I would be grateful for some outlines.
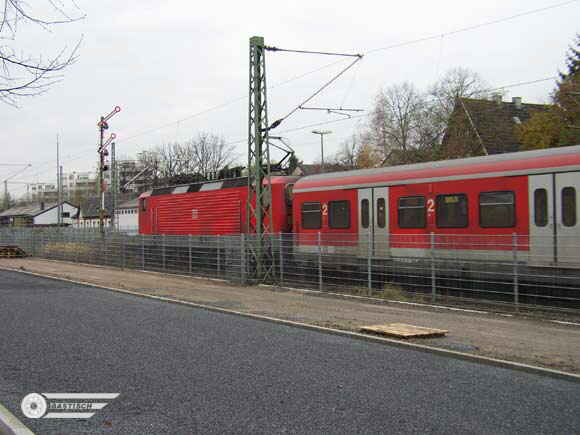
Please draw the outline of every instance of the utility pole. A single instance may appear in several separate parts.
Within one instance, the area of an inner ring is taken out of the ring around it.
[[[117,171],[117,167],[115,147],[115,143],[114,140],[111,144],[111,187],[112,199],[111,214],[110,227],[114,232],[116,222],[116,218],[117,200],[118,186]]]
[[[107,147],[117,136],[113,133],[111,134],[108,140],[104,143],[104,133],[109,127],[107,121],[122,109],[117,105],[108,115],[100,117],[100,121],[96,124],[99,128],[99,145],[98,149],[99,157],[99,174],[98,191],[100,200],[99,217],[99,229],[102,235],[104,232],[104,224],[105,202],[105,189],[106,191],[104,176],[104,172],[108,170],[108,168],[105,163],[105,158],[108,154]]]
[[[59,186],[58,186],[60,194],[59,203],[58,205],[59,221],[60,224],[63,224],[63,220],[62,216],[63,212],[63,208],[62,204],[64,200],[63,189],[63,168],[62,164],[59,168]]]
[[[250,275],[259,280],[266,279],[271,269],[272,257],[267,234],[271,232],[271,183],[270,159],[268,141],[268,128],[265,60],[265,46],[263,37],[254,36],[250,38],[249,63],[249,107],[248,150],[248,189],[247,212],[247,233],[254,233],[256,238],[255,243],[249,243],[251,254],[249,268]]]
[[[56,139],[56,145],[57,163],[56,167],[57,171],[57,223],[59,227],[62,222],[62,216],[61,203],[62,199],[61,194],[61,170],[60,163],[59,140],[59,135],[57,132]]]
[[[324,135],[330,134],[333,132],[329,130],[313,130],[312,133],[320,135],[321,149],[321,163],[320,172],[323,173],[324,171],[324,154],[323,139]]]

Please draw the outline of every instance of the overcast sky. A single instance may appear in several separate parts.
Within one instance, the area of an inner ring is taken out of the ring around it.
[[[369,109],[378,90],[407,80],[423,91],[449,69],[462,66],[478,73],[492,88],[554,76],[564,68],[565,51],[580,28],[580,1],[548,0],[429,1],[409,0],[400,2],[325,0],[282,2],[263,1],[243,2],[226,1],[196,2],[181,0],[76,1],[80,10],[70,6],[66,9],[72,14],[87,14],[81,21],[52,28],[51,33],[33,26],[21,26],[14,45],[25,52],[49,55],[84,38],[77,63],[66,70],[63,80],[40,97],[19,100],[19,108],[1,104],[2,152],[0,163],[29,163],[33,166],[12,180],[46,182],[55,180],[55,137],[60,134],[62,162],[65,172],[90,170],[96,168],[97,119],[119,105],[123,110],[111,120],[109,133],[117,133],[117,154],[129,157],[163,143],[184,140],[203,130],[223,136],[227,143],[234,143],[242,165],[247,154],[248,39],[254,35],[264,36],[266,44],[283,48],[360,53],[499,20],[544,7],[561,6],[465,31],[391,49],[377,50],[365,56],[361,62],[309,105],[316,106],[338,106]],[[322,56],[268,52],[266,59],[270,121],[284,115],[345,66],[349,59],[298,79],[290,80],[341,59]],[[274,132],[287,138],[299,157],[308,162],[320,158],[319,137],[312,134],[310,125],[337,120],[342,117],[321,112],[299,111]],[[325,156],[337,151],[339,144],[358,130],[364,117],[319,126],[334,132],[325,137]],[[524,102],[546,103],[555,82],[548,81],[507,89],[506,99],[520,95]],[[0,180],[18,168],[0,166]],[[12,184],[10,190],[17,195],[25,191],[25,186]],[[47,6],[38,13],[51,13]]]

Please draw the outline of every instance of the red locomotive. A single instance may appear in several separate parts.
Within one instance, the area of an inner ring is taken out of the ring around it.
[[[246,204],[248,200],[247,178],[234,178],[230,179],[159,188],[143,194],[139,197],[139,230],[140,234],[203,235],[218,235],[239,234],[247,230],[247,215]],[[291,232],[291,204],[289,198],[289,186],[296,181],[299,177],[272,176],[271,180],[272,190],[272,231],[277,232]]]

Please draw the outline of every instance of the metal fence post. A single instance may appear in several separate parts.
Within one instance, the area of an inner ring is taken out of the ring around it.
[[[166,235],[164,234],[161,235],[162,239],[161,243],[162,251],[162,265],[164,271],[166,268],[166,245],[165,247],[166,239]]]
[[[126,249],[125,238],[123,233],[118,232],[117,235],[118,233],[121,237],[121,242],[122,264],[122,268],[123,270],[126,266]]]
[[[513,264],[513,276],[514,296],[514,300],[515,310],[519,312],[519,277],[517,253],[518,243],[517,239],[517,235],[514,231],[512,234],[512,242]]]
[[[322,291],[323,285],[323,280],[322,259],[322,252],[321,237],[321,233],[319,232],[317,233],[318,251],[318,274],[319,286],[319,290]]]
[[[142,257],[141,262],[142,270],[145,270],[146,257],[145,256],[145,235],[142,234],[141,237],[141,251]]]
[[[372,289],[372,251],[371,236],[370,232],[367,236],[367,276],[368,281],[367,286],[369,291],[373,290]]]
[[[217,235],[216,246],[217,244],[217,276],[219,277],[221,274],[221,260],[220,249],[221,243],[220,245],[221,236],[219,235]]]
[[[189,274],[192,274],[192,236],[190,233],[188,236],[188,270]]]
[[[246,279],[245,262],[246,258],[245,245],[245,235],[243,232],[240,237],[240,260],[241,280],[241,284],[244,285],[246,284]]]
[[[284,261],[283,252],[283,234],[281,231],[279,234],[279,285],[283,287],[284,281],[284,264],[283,259]]]
[[[436,302],[436,275],[435,252],[435,235],[432,231],[430,234],[430,246],[431,268],[431,296],[432,302]]]

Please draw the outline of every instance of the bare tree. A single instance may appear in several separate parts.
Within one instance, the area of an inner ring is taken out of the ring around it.
[[[425,99],[412,84],[406,82],[400,85],[394,85],[380,91],[376,98],[374,108],[371,114],[369,123],[363,135],[364,141],[373,146],[382,154],[382,164],[407,163],[412,160],[412,153],[423,146],[420,142],[421,112],[426,105]]]
[[[354,133],[351,138],[342,142],[338,151],[331,157],[329,162],[330,164],[347,170],[356,168],[357,151],[359,146],[357,138]]]
[[[464,68],[456,68],[450,70],[425,93],[419,92],[410,82],[392,86],[379,92],[369,121],[363,133],[364,142],[372,146],[382,154],[382,165],[408,163],[446,158],[446,154],[441,145],[452,114],[459,98],[485,98],[488,86],[478,74]]]
[[[142,177],[141,182],[152,187],[162,185],[188,183],[217,177],[220,171],[227,168],[234,163],[237,157],[234,153],[234,147],[226,144],[223,138],[210,133],[202,132],[198,136],[183,143],[169,143],[139,154],[138,159],[140,165],[150,170]]]
[[[16,45],[17,33],[31,23],[47,30],[57,25],[74,22],[84,18],[74,0],[71,1],[71,5],[67,8],[63,1],[58,0],[46,0],[45,5],[52,11],[49,17],[43,17],[32,12],[28,3],[22,0],[5,0],[0,16],[0,101],[16,107],[18,99],[43,94],[51,85],[60,80],[62,71],[75,62],[81,40],[71,49],[64,47],[56,54],[48,57],[38,54],[23,53]]]
[[[197,138],[188,141],[186,145],[190,149],[193,166],[197,172],[207,178],[217,173],[222,169],[228,167],[234,163],[237,157],[234,153],[234,146],[226,144],[225,140],[221,137],[207,132],[203,132],[198,134]]]
[[[489,86],[481,77],[478,73],[462,67],[458,67],[449,70],[443,77],[429,88],[428,95],[433,98],[437,111],[442,121],[446,124],[453,111],[458,98],[486,98],[488,93]]]

